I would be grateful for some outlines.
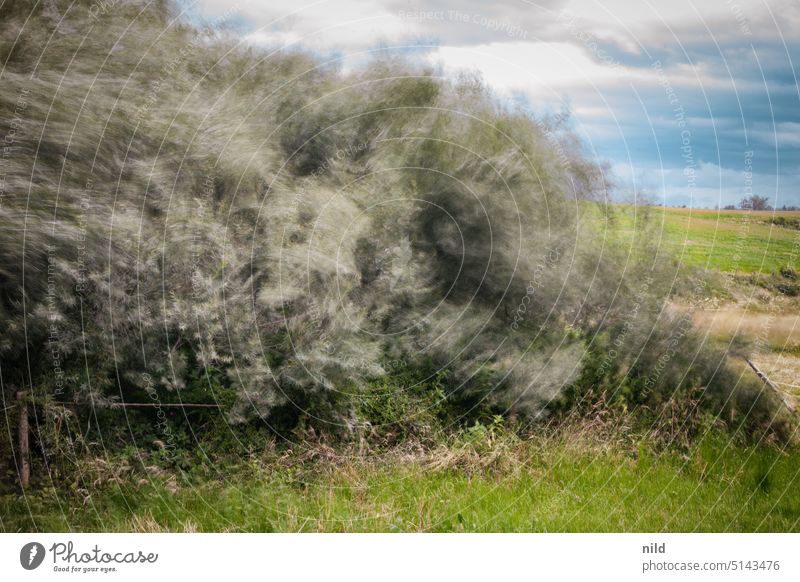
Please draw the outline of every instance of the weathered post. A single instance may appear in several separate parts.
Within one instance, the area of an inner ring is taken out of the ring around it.
[[[767,377],[767,375],[763,372],[749,359],[745,358],[748,365],[753,369],[756,374],[766,385],[772,389],[785,405],[788,410],[795,413],[796,408],[789,396]]]
[[[23,489],[28,487],[30,479],[30,464],[29,441],[29,423],[28,404],[25,391],[20,391],[15,395],[18,401],[19,415],[18,429],[19,453],[19,473],[20,483]]]

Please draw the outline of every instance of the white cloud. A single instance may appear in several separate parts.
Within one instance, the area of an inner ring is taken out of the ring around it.
[[[775,125],[759,124],[754,129],[749,132],[750,136],[769,146],[775,147],[776,143],[778,147],[800,147],[800,123],[785,121],[787,122],[780,122],[776,121]]]
[[[590,85],[598,81],[613,80],[623,82],[629,72],[619,68],[601,65],[587,57],[584,51],[572,44],[551,42],[511,42],[465,47],[442,47],[429,58],[442,61],[447,69],[478,69],[487,82],[497,89],[525,89],[537,94],[550,92],[577,85]]]
[[[380,3],[367,0],[324,0],[295,2],[284,0],[236,0],[232,3],[225,0],[198,0],[203,12],[211,18],[233,9],[252,25],[253,31],[245,37],[249,41],[261,44],[280,45],[299,43],[307,47],[319,49],[361,50],[383,39],[400,38],[414,33],[413,22],[401,19],[392,11]]]

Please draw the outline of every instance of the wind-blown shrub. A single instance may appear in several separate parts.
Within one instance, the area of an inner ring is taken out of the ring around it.
[[[175,399],[200,366],[227,380],[210,384],[206,397],[234,402],[225,410],[231,420],[303,418],[329,427],[357,425],[365,389],[389,373],[387,358],[448,372],[442,398],[464,415],[477,406],[539,417],[577,381],[590,385],[615,378],[645,379],[670,340],[672,321],[661,313],[669,288],[660,284],[673,273],[642,247],[636,257],[604,244],[603,234],[579,220],[584,205],[607,199],[605,169],[585,157],[565,122],[541,120],[503,105],[471,76],[445,80],[416,65],[386,56],[348,75],[302,52],[266,51],[239,45],[224,31],[192,27],[167,4],[120,3],[106,13],[90,12],[90,1],[58,1],[32,8],[20,1],[2,4],[0,131],[13,142],[3,160],[3,195],[0,216],[1,355],[4,386],[34,386],[40,397],[101,403],[139,397]],[[662,397],[681,384],[712,385],[717,369],[675,357],[633,399]],[[617,355],[605,369],[585,367],[612,345]],[[637,287],[644,276],[658,281],[643,292]],[[696,341],[691,352],[705,353]]]

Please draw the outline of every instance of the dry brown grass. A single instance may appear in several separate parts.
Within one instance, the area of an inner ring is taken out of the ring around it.
[[[796,399],[800,399],[800,356],[790,353],[779,353],[776,352],[759,354],[756,359],[757,363],[770,380],[777,384]]]
[[[800,404],[800,300],[795,297],[789,297],[758,285],[748,278],[729,276],[723,282],[731,301],[716,299],[703,304],[701,309],[694,310],[692,315],[695,325],[712,339],[726,344],[736,339],[731,345],[731,352],[746,357],[752,361],[776,384],[798,404]],[[753,373],[742,358],[735,358],[730,362],[739,368],[742,375],[749,376]]]
[[[128,522],[128,527],[124,530],[134,533],[198,533],[198,525],[191,519],[184,520],[180,529],[168,528],[158,523],[158,522],[149,511],[139,515],[133,515]]]
[[[755,341],[760,341],[767,347],[783,348],[800,345],[800,314],[796,313],[764,312],[738,305],[719,307],[715,310],[704,310],[694,313],[693,318],[697,326],[716,338],[731,338],[737,335],[743,335]]]

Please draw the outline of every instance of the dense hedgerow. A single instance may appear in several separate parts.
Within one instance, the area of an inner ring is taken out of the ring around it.
[[[416,64],[383,53],[350,74],[303,51],[268,51],[245,46],[223,30],[190,26],[173,6],[128,1],[101,12],[88,1],[6,2],[1,7],[0,131],[4,142],[0,212],[0,349],[5,403],[16,388],[31,388],[55,418],[63,401],[105,404],[118,400],[221,402],[228,422],[260,419],[282,428],[308,422],[331,432],[369,423],[399,423],[408,409],[457,422],[480,410],[535,419],[592,388],[637,404],[662,402],[698,386],[715,406],[732,405],[738,380],[666,302],[676,272],[641,240],[635,249],[615,247],[611,238],[580,220],[581,205],[607,200],[605,168],[588,160],[563,117],[538,119],[498,100],[472,75],[447,80]],[[397,367],[386,363],[401,362],[409,382],[396,382]]]

